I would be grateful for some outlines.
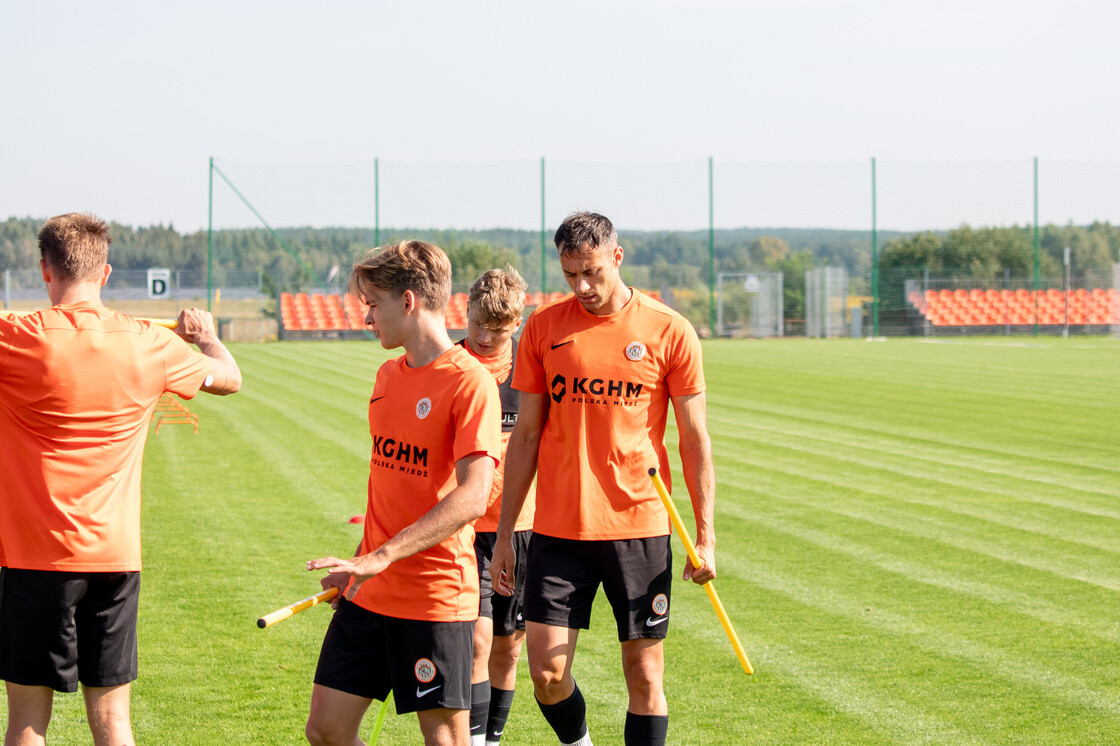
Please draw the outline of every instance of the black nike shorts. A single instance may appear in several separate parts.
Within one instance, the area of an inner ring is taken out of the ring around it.
[[[470,686],[473,646],[474,622],[434,622],[400,619],[377,614],[343,599],[334,613],[323,642],[313,683],[362,697],[384,701],[392,690],[397,714],[441,708],[470,709]]]
[[[0,571],[0,679],[16,684],[48,687],[61,692],[75,692],[80,684],[90,687],[108,687],[128,684],[138,676],[137,617],[140,582],[140,572],[67,572],[7,568]]]
[[[528,553],[528,547],[532,534],[531,530],[515,532],[513,539],[516,586],[512,596],[505,596],[494,591],[490,571],[490,563],[496,541],[496,532],[484,532],[476,534],[475,547],[480,576],[480,617],[493,619],[493,636],[512,636],[514,632],[525,628],[523,615],[524,583],[519,581],[524,578]]]
[[[665,639],[668,626],[672,572],[672,559],[669,536],[607,541],[585,541],[555,538],[534,533],[530,544],[528,563],[524,584],[527,590],[523,617],[528,621],[575,629],[588,629],[595,596],[601,583],[613,610],[620,641],[639,639]]]

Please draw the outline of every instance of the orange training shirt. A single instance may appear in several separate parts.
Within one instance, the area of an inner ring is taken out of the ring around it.
[[[502,431],[502,461],[495,471],[492,491],[489,500],[486,514],[477,520],[474,525],[477,533],[496,532],[499,524],[501,507],[501,499],[504,481],[504,461],[511,433]],[[501,354],[487,357],[477,355],[465,341],[462,346],[492,375],[499,386],[507,380],[512,372],[514,364],[512,343],[508,345],[506,350]],[[524,531],[533,529],[535,502],[531,486],[515,526],[515,531]]]
[[[140,519],[141,465],[150,417],[161,394],[168,391],[189,399],[197,393],[210,370],[210,360],[171,331],[87,302],[55,307],[28,315],[0,318],[0,506],[0,566],[24,569],[81,572],[137,571],[141,568]]]
[[[361,555],[373,551],[417,520],[457,487],[456,461],[482,452],[501,464],[500,407],[495,379],[463,348],[456,345],[426,366],[411,369],[402,357],[385,362],[378,371],[369,406],[369,425],[373,445]],[[354,602],[368,610],[396,618],[443,622],[476,620],[479,611],[479,578],[473,545],[474,529],[468,524],[439,544],[395,562],[361,586]]]
[[[705,389],[699,340],[688,321],[668,307],[635,290],[626,305],[614,314],[599,317],[586,311],[574,296],[538,308],[528,319],[521,337],[513,385],[522,392],[546,394],[549,407],[539,446],[534,532],[554,537],[583,540],[616,540],[668,535],[670,522],[647,473],[654,466],[668,483],[669,467],[664,437],[670,397],[700,393]]]

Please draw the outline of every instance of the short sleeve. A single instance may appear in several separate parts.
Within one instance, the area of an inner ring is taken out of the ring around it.
[[[539,350],[539,345],[541,318],[538,313],[533,312],[525,323],[525,328],[519,341],[517,359],[515,364],[512,384],[513,388],[526,393],[545,393],[547,389],[543,364]]]
[[[152,327],[157,332],[160,351],[164,361],[165,381],[165,390],[184,399],[191,399],[197,394],[210,372],[211,364],[210,358],[195,350],[175,333],[162,327]]]
[[[706,388],[703,369],[701,345],[695,332],[689,323],[682,318],[673,320],[671,354],[666,377],[666,386],[670,397],[691,395],[703,392]]]
[[[501,460],[501,410],[499,393],[494,378],[479,364],[475,369],[467,372],[455,397],[454,411],[455,431],[453,450],[453,457],[456,462],[472,454],[484,453],[492,457],[496,466]]]

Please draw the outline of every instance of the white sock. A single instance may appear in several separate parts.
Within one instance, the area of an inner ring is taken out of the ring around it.
[[[485,741],[485,734],[476,734],[470,736],[470,742],[471,746],[486,746]]]
[[[577,741],[570,744],[561,744],[561,746],[593,746],[590,736],[589,732],[582,737]]]

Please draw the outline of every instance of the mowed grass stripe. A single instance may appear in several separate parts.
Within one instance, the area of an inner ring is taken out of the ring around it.
[[[932,585],[924,582],[921,574],[916,577],[885,566],[884,560],[919,564],[921,558],[953,554],[953,549],[927,541],[912,542],[911,554],[899,556],[907,547],[890,532],[871,532],[857,522],[815,521],[816,515],[785,517],[754,510],[749,512],[751,521],[759,524],[753,535],[768,538],[761,551],[735,560],[748,565],[746,577],[755,582],[759,572],[774,575],[766,558],[769,551],[803,548],[788,574],[803,578],[810,576],[824,594],[848,593],[854,610],[894,613],[942,628],[948,636],[965,636],[975,644],[1006,650],[1009,655],[1024,658],[1025,670],[1033,669],[1030,660],[1039,659],[1058,676],[1068,676],[1089,682],[1084,685],[1116,687],[1114,677],[1094,674],[1092,663],[1103,638],[1075,622],[1071,624],[1058,620],[1041,623],[1001,598],[993,603],[945,582],[944,570]],[[1116,623],[1115,611],[1104,607],[1102,617]],[[734,513],[749,513],[736,505]]]
[[[711,399],[721,416],[748,424],[758,419],[777,429],[795,432],[821,427],[852,433],[854,437],[885,441],[899,440],[915,447],[971,449],[1025,462],[1037,459],[1036,472],[1044,480],[1047,466],[1059,463],[1068,468],[1083,468],[1087,476],[1092,476],[1094,469],[1101,470],[1102,486],[1114,485],[1118,470],[1113,456],[1112,443],[1118,427],[1115,418],[1102,408],[1097,408],[1083,425],[1050,420],[1045,426],[1030,426],[1020,421],[1014,413],[1021,404],[1008,399],[999,418],[981,420],[974,406],[956,414],[943,407],[929,408],[927,398],[906,407],[877,401],[874,392],[863,391],[838,408],[835,400],[820,403],[821,407],[810,407],[791,390],[776,401],[748,387],[746,392],[712,393]],[[1014,444],[1014,450],[1004,446],[1009,442]]]
[[[1003,629],[1022,630],[1024,620],[1013,612],[1002,621],[968,599],[962,604],[954,593],[942,598],[904,577],[883,577],[858,556],[838,558],[828,547],[808,546],[803,536],[756,526],[734,534],[751,537],[741,551],[722,555],[720,579],[724,597],[741,580],[751,585],[734,604],[734,615],[748,620],[742,633],[748,650],[755,649],[775,617],[788,642],[802,655],[811,650],[819,652],[821,664],[834,666],[854,678],[883,674],[896,681],[898,662],[913,659],[915,645],[932,661],[921,677],[931,680],[920,684],[907,680],[906,685],[920,689],[908,701],[906,708],[941,707],[944,697],[938,688],[968,702],[969,719],[996,723],[1013,717],[1007,708],[1016,709],[1026,687],[1037,691],[1029,697],[1035,710],[1018,713],[1018,718],[1043,717],[1041,703],[1056,711],[1071,705],[1106,714],[1104,720],[1087,713],[1099,725],[1116,715],[1111,710],[1117,694],[1113,680],[1106,671],[1094,671],[1094,679],[1086,682],[1077,674],[1094,667],[1091,655],[1072,662],[1042,659],[1042,666],[1036,665],[1035,643],[1044,651],[1054,639],[1075,647],[1081,644],[1075,637],[1065,642],[1064,630],[1055,629],[1036,640],[1015,641],[1007,651],[1002,643]],[[757,518],[720,517],[724,525],[757,522]],[[723,501],[735,506],[733,513],[758,514],[735,499]],[[780,658],[755,665],[783,670],[786,660]],[[787,596],[788,602],[767,601],[768,592]],[[817,611],[846,619],[823,621]],[[871,539],[866,554],[874,557],[876,550]],[[1102,646],[1090,643],[1085,650],[1099,650]],[[993,675],[1011,680],[998,685]],[[875,701],[872,709],[883,709],[883,701]],[[911,712],[909,717],[918,723],[924,719]],[[876,647],[868,661],[868,643]],[[1041,682],[1033,681],[1032,674],[1044,677]],[[917,742],[913,736],[901,742]]]
[[[725,441],[737,446],[737,452],[749,454],[749,463],[761,462],[787,472],[801,473],[804,463],[827,470],[836,485],[870,494],[890,494],[895,485],[903,489],[893,499],[932,505],[939,508],[1111,552],[1119,550],[1115,537],[1120,534],[1120,512],[1099,506],[1106,498],[1090,492],[1091,507],[1079,506],[1074,499],[1085,492],[1072,489],[1059,493],[1027,481],[1008,478],[1006,485],[985,473],[946,462],[923,461],[898,457],[879,457],[872,449],[856,449],[828,441],[799,438],[785,445],[782,437],[771,437],[765,433],[756,433],[750,438],[745,433]]]
[[[820,577],[769,571],[759,561],[741,562],[734,558],[729,564],[737,571],[748,574],[753,585],[785,596],[808,607],[845,620],[854,627],[865,628],[862,634],[852,634],[852,638],[876,638],[877,655],[886,660],[901,660],[912,645],[921,648],[931,660],[946,659],[936,664],[937,674],[929,673],[926,687],[952,686],[962,667],[978,669],[984,682],[984,695],[990,699],[1014,700],[1024,695],[1023,689],[1036,689],[1042,696],[1112,716],[1120,714],[1120,694],[1110,678],[1111,687],[1054,669],[1051,661],[1039,654],[1023,655],[951,631],[932,622],[918,610],[908,613],[893,611],[874,605],[883,603],[885,596],[879,595],[877,600],[865,592],[859,595],[844,593],[838,584],[823,584]],[[909,702],[910,708],[919,709],[924,698],[920,696]],[[1006,680],[1003,686],[997,685],[996,679]],[[935,677],[943,679],[940,683],[932,681]]]
[[[1091,450],[1107,453],[1100,464],[1084,464],[1058,458],[1051,454],[1044,456],[1005,450],[1002,445],[1007,439],[1007,428],[1003,430],[1004,441],[983,441],[963,443],[956,436],[953,422],[938,422],[940,436],[934,438],[928,427],[925,436],[906,435],[883,429],[881,425],[873,428],[853,417],[841,424],[823,421],[804,410],[790,408],[786,411],[738,403],[728,397],[721,397],[715,401],[709,420],[712,428],[732,436],[757,430],[770,442],[776,441],[795,446],[803,440],[807,445],[817,443],[828,444],[830,455],[896,458],[901,462],[929,462],[969,468],[978,473],[969,476],[993,475],[989,482],[1003,483],[1004,478],[1036,482],[1052,496],[1055,492],[1045,488],[1056,486],[1100,493],[1102,505],[1115,506],[1115,497],[1120,497],[1120,467],[1109,460],[1115,449],[1108,438],[1100,438],[1095,446],[1078,446],[1075,456],[1080,460]],[[1041,489],[1029,484],[1019,484],[1019,488]],[[868,417],[869,406],[858,417]],[[1077,503],[1091,495],[1078,495]]]
[[[953,356],[945,353],[929,359],[907,360],[916,348],[906,344],[865,345],[866,358],[855,358],[852,343],[836,342],[838,352],[807,364],[795,355],[813,349],[804,342],[791,341],[786,343],[747,345],[735,355],[735,363],[721,362],[708,367],[710,385],[724,375],[738,384],[728,392],[736,402],[749,402],[752,407],[780,406],[780,414],[810,417],[847,426],[867,420],[880,429],[893,428],[900,434],[923,438],[951,436],[968,442],[978,435],[993,445],[1006,439],[1003,432],[1009,427],[1021,429],[1014,440],[1021,451],[1025,437],[1044,455],[1066,448],[1065,436],[1081,436],[1069,451],[1073,456],[1097,435],[1086,425],[1105,426],[1113,433],[1117,427],[1110,411],[1120,412],[1120,389],[1109,374],[1120,364],[1120,356],[1110,350],[1093,367],[1093,372],[1071,380],[1062,367],[1027,371],[1016,361],[1001,358],[1006,351],[986,349],[980,365],[949,387],[945,382]],[[1029,377],[1024,385],[1030,392],[1007,396],[1005,384],[981,395],[975,392],[986,380],[1003,377],[988,370]],[[887,349],[897,357],[889,365],[909,364],[905,373],[883,377],[879,358]],[[1054,405],[1040,403],[1036,397],[1052,394]],[[1115,459],[1108,458],[1096,465],[1115,468]]]
[[[921,585],[936,586],[972,598],[956,600],[954,608],[976,608],[979,601],[989,604],[1012,616],[1022,614],[1052,625],[1067,627],[1112,643],[1120,643],[1120,618],[1113,593],[1074,581],[1057,581],[1051,573],[1028,570],[931,539],[898,532],[858,519],[808,508],[776,499],[755,499],[747,506],[737,502],[730,502],[725,513],[762,525],[775,532],[789,534]],[[1012,619],[1009,623],[1016,628],[1023,620]],[[1069,640],[1065,630],[1060,635]]]
[[[257,630],[254,621],[261,614],[315,591],[319,583],[301,568],[313,551],[314,537],[325,543],[345,528],[340,521],[319,521],[308,502],[297,498],[281,474],[251,450],[236,417],[226,420],[232,409],[202,412],[198,437],[184,430],[162,432],[151,456],[148,463],[163,461],[162,472],[145,477],[161,479],[162,491],[145,497],[145,601],[141,630],[143,675],[136,689],[136,703],[145,705],[161,728],[141,741],[178,744],[241,743],[297,743],[301,741],[308,678],[318,652],[316,643],[300,639],[310,625],[325,625],[326,617],[308,614],[289,630]],[[356,543],[356,536],[335,539],[339,546]],[[233,398],[214,405],[233,405]],[[311,639],[322,635],[320,626]]]
[[[878,489],[870,489],[866,481],[852,486],[824,475],[820,478],[805,477],[797,466],[789,468],[752,469],[744,482],[765,490],[776,498],[862,520],[907,534],[934,539],[950,545],[1028,567],[1050,572],[1062,577],[1093,584],[1111,590],[1120,590],[1115,554],[1033,533],[1034,541],[1024,543],[1022,531],[1006,525],[938,507],[934,501],[907,500],[905,485],[883,482]]]

